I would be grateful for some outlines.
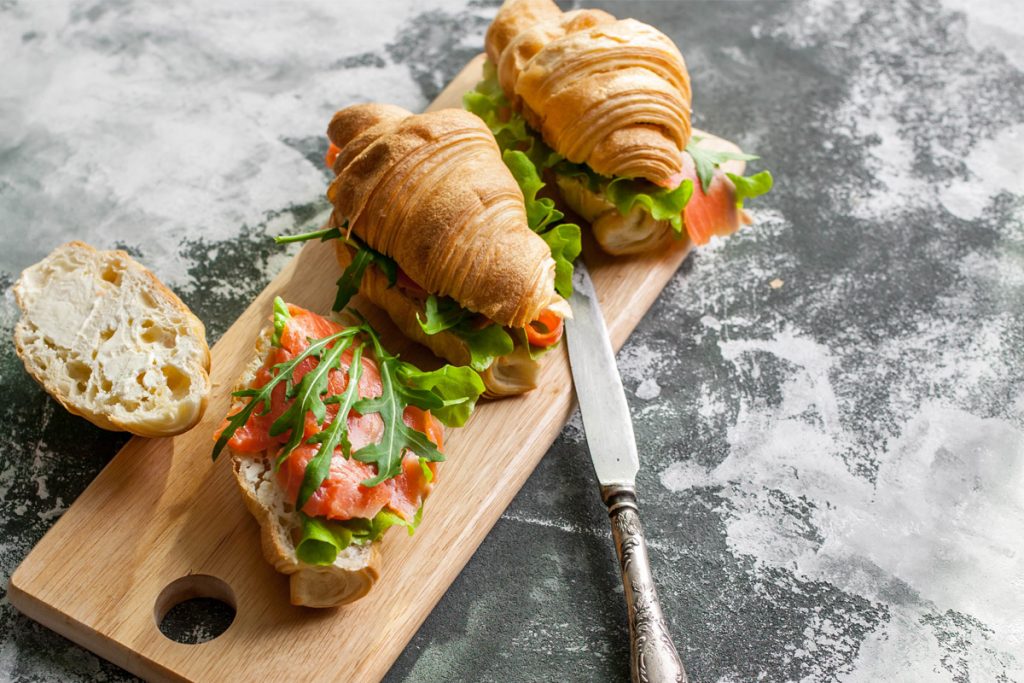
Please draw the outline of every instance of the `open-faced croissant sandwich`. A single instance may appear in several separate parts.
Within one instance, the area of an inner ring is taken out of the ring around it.
[[[443,425],[460,426],[467,420],[484,386],[471,368],[448,366],[426,373],[384,351],[373,329],[365,321],[346,326],[276,299],[272,321],[257,338],[256,355],[233,394],[235,400],[218,433],[213,457],[226,448],[231,452],[234,475],[246,504],[260,525],[263,555],[278,571],[290,576],[291,603],[311,607],[334,607],[365,596],[379,577],[379,540],[390,527],[404,527],[411,534],[421,521],[424,502],[436,480],[443,442]]]
[[[518,177],[507,167],[491,132],[477,116],[456,108],[415,115],[397,106],[361,103],[336,112],[327,131],[332,145],[327,159],[336,176],[327,193],[335,211],[325,230],[280,240],[304,239],[316,235],[336,238],[337,257],[344,269],[334,310],[341,310],[357,291],[386,312],[404,334],[456,365],[468,365],[481,373],[489,398],[526,393],[538,384],[539,356],[561,339],[563,318],[571,314],[566,300],[571,290],[572,263],[580,251],[580,231],[577,225],[560,223],[552,201],[533,196],[542,184],[538,176]]]
[[[484,79],[464,100],[466,108],[480,116],[491,128],[503,150],[523,151],[538,170],[552,175],[565,203],[591,224],[597,241],[609,254],[628,254],[662,248],[686,233],[695,244],[705,244],[713,234],[726,235],[750,220],[742,210],[743,200],[768,191],[772,178],[766,171],[747,178],[727,173],[717,167],[725,161],[754,159],[725,141],[692,134],[691,123],[691,86],[683,58],[672,40],[651,26],[631,19],[620,20],[601,10],[578,10],[563,13],[552,0],[505,0],[487,34]]]

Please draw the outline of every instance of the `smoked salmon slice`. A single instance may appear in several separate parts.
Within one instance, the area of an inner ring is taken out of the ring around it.
[[[751,221],[747,213],[737,206],[735,186],[725,173],[717,166],[706,193],[698,177],[693,159],[688,153],[684,153],[684,166],[679,182],[686,178],[693,182],[693,193],[683,211],[683,223],[688,235],[695,245],[706,245],[712,236],[726,236],[737,231],[742,224],[749,224]]]

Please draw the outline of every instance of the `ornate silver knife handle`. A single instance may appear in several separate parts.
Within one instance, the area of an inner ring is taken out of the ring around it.
[[[687,683],[687,677],[673,642],[658,600],[649,561],[644,533],[641,525],[635,491],[631,486],[614,485],[602,487],[601,492],[609,512],[614,541],[620,562],[628,613],[631,651],[631,671],[633,683]]]

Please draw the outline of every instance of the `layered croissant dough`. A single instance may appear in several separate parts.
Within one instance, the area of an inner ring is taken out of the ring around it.
[[[497,67],[499,83],[512,105],[553,149],[575,163],[584,163],[600,175],[645,179],[658,184],[666,184],[682,170],[682,154],[690,138],[691,89],[684,61],[672,40],[649,25],[630,19],[620,20],[600,10],[580,10],[564,13],[550,0],[506,0],[486,35],[487,56]]]
[[[338,217],[348,220],[349,229],[372,248],[394,259],[412,279],[431,293],[452,298],[465,308],[504,326],[520,328],[537,319],[545,308],[565,309],[565,301],[554,291],[555,263],[546,242],[528,228],[522,192],[502,160],[500,150],[486,125],[472,113],[451,109],[416,115],[396,106],[374,104],[353,105],[334,114],[327,135],[340,152],[333,167],[336,176],[327,193]]]

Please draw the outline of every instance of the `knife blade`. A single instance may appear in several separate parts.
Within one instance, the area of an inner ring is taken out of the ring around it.
[[[634,486],[639,463],[632,423],[620,375],[593,283],[585,264],[581,260],[576,263],[573,278],[573,293],[571,297],[572,318],[566,320],[566,340],[570,357],[571,369],[592,459],[599,483],[603,486],[619,485]]]
[[[608,508],[614,542],[619,559],[629,619],[631,674],[633,683],[685,683],[687,679],[658,600],[640,519],[634,482],[639,468],[639,459],[628,405],[597,295],[587,267],[582,259],[576,262],[573,278],[573,293],[570,299],[573,317],[565,320],[566,338],[574,384],[589,449],[603,499]]]

